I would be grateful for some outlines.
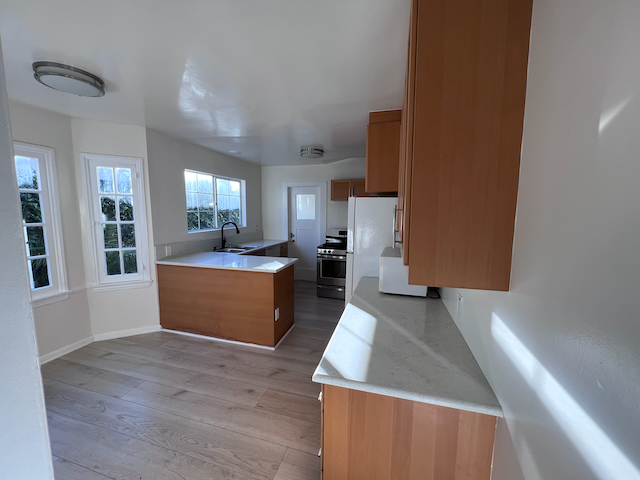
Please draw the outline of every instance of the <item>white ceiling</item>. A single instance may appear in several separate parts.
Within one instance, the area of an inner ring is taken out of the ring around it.
[[[324,162],[364,156],[368,111],[401,107],[405,72],[410,0],[0,0],[0,26],[9,96],[15,100],[81,118],[145,126],[221,152],[242,151],[240,158],[265,165],[285,165],[319,163],[299,158],[301,145],[321,145],[325,151]],[[90,71],[105,80],[107,94],[101,98],[79,98],[50,89],[33,80],[32,63],[41,59],[65,63]]]

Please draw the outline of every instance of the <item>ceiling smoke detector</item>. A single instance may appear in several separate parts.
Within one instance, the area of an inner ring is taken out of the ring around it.
[[[304,158],[311,159],[316,159],[321,158],[324,156],[324,152],[322,149],[313,147],[302,147],[300,151],[300,156]]]
[[[42,61],[33,63],[34,77],[37,81],[51,88],[65,93],[69,93],[75,95],[91,97],[100,97],[105,94],[104,83],[100,78],[86,71],[68,65],[52,62]]]

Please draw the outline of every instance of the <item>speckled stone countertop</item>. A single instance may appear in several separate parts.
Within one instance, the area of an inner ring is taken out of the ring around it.
[[[279,272],[291,266],[299,260],[294,258],[258,256],[246,255],[248,253],[268,247],[284,243],[286,243],[286,240],[256,240],[242,245],[248,245],[257,247],[242,254],[210,251],[170,257],[155,262],[160,265],[168,265],[220,269],[274,273]]]
[[[502,410],[496,397],[457,327],[441,300],[385,294],[378,291],[378,278],[363,277],[346,308],[313,376],[315,382],[496,416],[502,416]]]
[[[247,250],[245,253],[254,251],[285,243],[289,243],[287,240],[267,239],[258,240],[250,241],[243,243],[237,245],[242,246],[254,246],[255,248],[251,250]],[[229,243],[228,247],[232,247],[232,243]]]

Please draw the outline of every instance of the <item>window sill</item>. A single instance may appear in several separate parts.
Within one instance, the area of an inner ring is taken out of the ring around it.
[[[32,299],[31,304],[33,308],[36,308],[48,305],[69,299],[71,293],[74,293],[69,290],[64,291],[60,292],[44,297],[36,298],[37,299]]]
[[[143,280],[145,281],[125,282],[118,282],[103,284],[94,285],[89,287],[93,292],[101,292],[118,290],[127,289],[144,288],[148,287],[152,284],[152,280]]]

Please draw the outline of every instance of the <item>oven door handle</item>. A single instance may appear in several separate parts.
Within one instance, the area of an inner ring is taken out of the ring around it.
[[[327,286],[319,284],[318,283],[317,287],[323,289],[329,289],[341,292],[345,291],[345,287]]]
[[[346,256],[340,255],[331,255],[323,254],[319,254],[318,253],[317,258],[321,259],[340,260],[346,260]]]

